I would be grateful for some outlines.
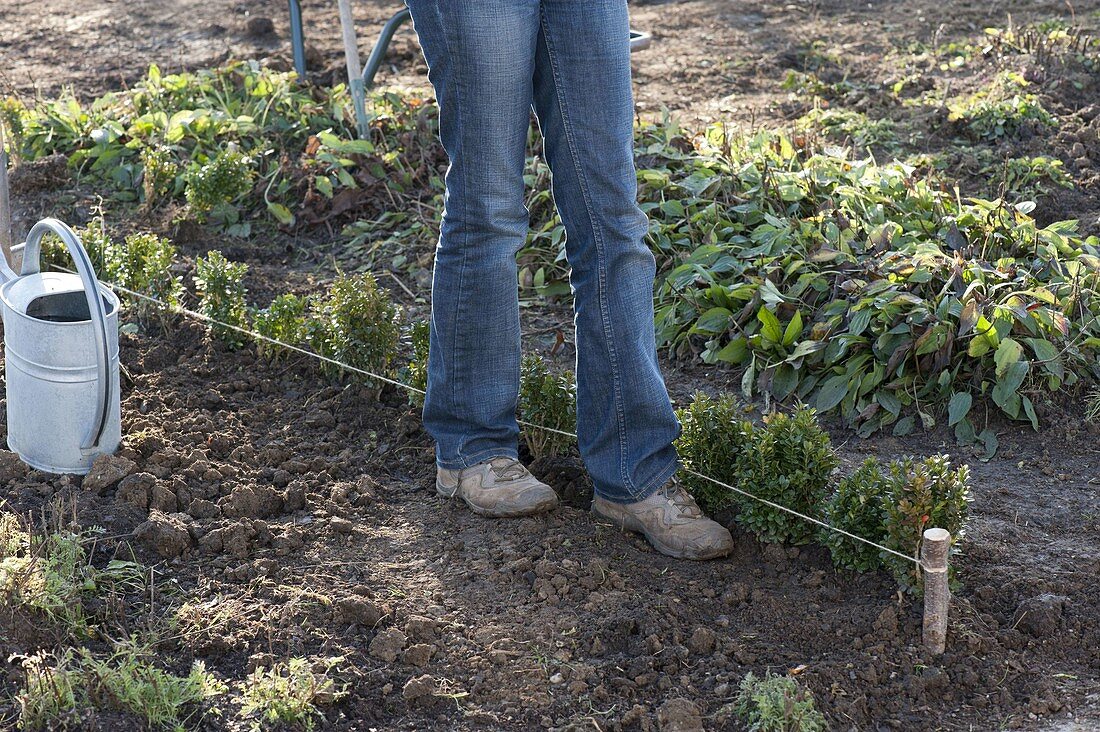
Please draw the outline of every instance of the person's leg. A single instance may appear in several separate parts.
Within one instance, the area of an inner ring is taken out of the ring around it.
[[[451,162],[446,177],[445,207],[434,269],[427,395],[424,408],[424,425],[436,442],[439,467],[457,471],[500,457],[516,458],[518,428],[515,417],[521,355],[516,255],[525,240],[530,218],[524,204],[523,172],[532,93],[532,79],[539,20],[539,0],[408,0],[440,110],[440,138]]]
[[[633,156],[633,101],[630,83],[629,28],[626,0],[542,0],[534,87],[535,105],[552,173],[554,198],[567,230],[567,251],[575,300],[579,446],[598,496],[615,503],[632,503],[650,496],[669,481],[678,466],[673,442],[680,432],[656,358],[653,310],[654,258],[644,241],[648,220],[636,204],[637,184]]]

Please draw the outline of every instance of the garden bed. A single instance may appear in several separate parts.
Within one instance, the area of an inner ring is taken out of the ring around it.
[[[220,679],[239,684],[255,666],[290,657],[340,658],[331,675],[349,686],[349,697],[323,708],[329,728],[523,728],[597,723],[604,729],[644,727],[669,699],[685,698],[696,704],[709,728],[733,727],[728,705],[744,673],[795,670],[836,728],[984,727],[991,722],[1024,729],[1087,712],[1095,687],[1100,608],[1093,593],[1097,564],[1094,454],[1087,446],[1097,431],[1069,421],[1039,447],[1025,430],[1009,428],[999,458],[972,465],[975,500],[971,535],[960,564],[964,588],[955,600],[948,653],[936,660],[920,649],[920,605],[900,596],[887,574],[836,573],[824,549],[760,545],[742,533],[731,559],[698,565],[671,560],[589,517],[580,498],[548,517],[492,524],[434,495],[431,447],[401,393],[330,385],[299,359],[272,366],[247,349],[231,353],[208,343],[204,329],[184,320],[162,336],[124,335],[121,353],[132,378],[122,402],[132,470],[155,475],[151,499],[159,511],[189,511],[186,539],[169,530],[96,542],[96,564],[134,548],[138,560],[158,568],[157,614],[179,614],[178,637],[156,648],[158,663],[181,672],[198,658]],[[72,506],[83,526],[101,525],[107,536],[128,535],[149,518],[141,490],[83,490],[71,479],[22,472],[8,459],[7,511],[34,512],[56,500]],[[841,453],[849,464],[873,455],[930,454],[944,447],[941,435],[851,443]],[[49,643],[49,631],[17,613],[5,616],[4,657]],[[214,700],[224,719],[206,718],[207,728],[236,728],[230,696]],[[391,652],[372,642],[393,628],[408,638]],[[21,677],[16,657],[5,666],[5,691],[15,692]],[[1045,610],[1034,601],[1048,592],[1065,597]],[[108,713],[87,727],[128,725]],[[130,597],[137,611],[130,623],[142,623],[141,598]],[[426,692],[406,684],[428,673]],[[1020,620],[1021,605],[1045,614]]]

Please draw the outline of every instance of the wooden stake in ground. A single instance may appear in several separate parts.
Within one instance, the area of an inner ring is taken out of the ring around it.
[[[338,0],[339,10],[348,77],[354,108],[359,139],[367,139],[368,135],[365,102],[365,85],[362,76],[358,46],[350,0]]]
[[[924,531],[921,551],[924,579],[924,599],[923,642],[926,648],[936,655],[942,654],[945,649],[950,593],[948,585],[948,556],[951,543],[951,535],[947,530],[940,528],[931,528]]]
[[[14,267],[12,252],[12,231],[10,194],[8,172],[8,156],[3,125],[0,125],[0,245],[5,261],[9,266]]]

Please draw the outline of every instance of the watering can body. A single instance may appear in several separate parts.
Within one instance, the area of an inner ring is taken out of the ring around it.
[[[51,473],[87,474],[97,456],[115,452],[121,440],[118,334],[119,301],[116,295],[96,280],[90,260],[76,236],[68,226],[54,219],[45,219],[33,227],[23,248],[23,265],[18,275],[0,261],[0,309],[3,318],[7,401],[7,440],[9,448],[31,467]],[[42,236],[52,232],[59,236],[75,262],[77,274],[38,271]]]

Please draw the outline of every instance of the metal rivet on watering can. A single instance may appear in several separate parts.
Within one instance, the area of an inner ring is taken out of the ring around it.
[[[5,262],[0,262],[0,301],[4,330],[8,446],[31,467],[51,473],[87,474],[97,456],[115,452],[121,440],[119,388],[118,323],[119,300],[112,291],[97,281],[92,264],[78,237],[67,225],[55,219],[43,219],[32,228],[22,248],[23,260],[19,276]],[[78,274],[40,271],[41,239],[51,231],[61,239],[75,263]]]

